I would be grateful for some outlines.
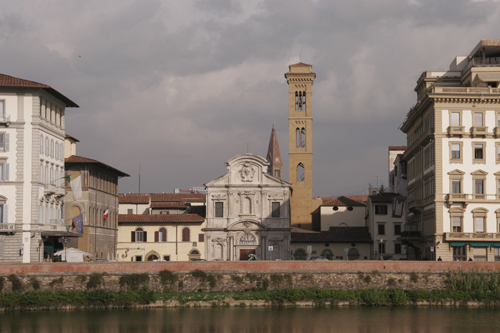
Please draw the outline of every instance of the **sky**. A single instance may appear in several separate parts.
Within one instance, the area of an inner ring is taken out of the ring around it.
[[[174,188],[186,189],[204,184],[226,173],[225,161],[238,154],[249,152],[266,157],[272,125],[276,126],[284,167],[284,179],[288,181],[288,88],[284,75],[289,65],[301,61],[312,65],[317,76],[313,88],[313,195],[324,197],[367,193],[368,185],[388,184],[388,146],[406,145],[406,137],[398,128],[408,111],[416,102],[416,94],[413,90],[421,73],[426,70],[446,70],[456,56],[468,55],[481,39],[500,39],[500,2],[495,0],[369,0],[347,1],[317,0],[109,0],[105,1],[49,0],[14,1],[0,0],[0,73],[50,85],[81,107],[66,109],[66,133],[80,140],[77,146],[77,155],[99,160],[131,175],[119,181],[119,192],[138,192],[141,171],[140,192],[173,192]]]

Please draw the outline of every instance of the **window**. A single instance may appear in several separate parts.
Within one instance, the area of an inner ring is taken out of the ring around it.
[[[163,256],[163,259],[166,261],[170,261],[170,256]]]
[[[44,143],[43,136],[43,135],[40,135],[40,143],[39,143],[40,145],[39,150],[42,155],[43,153],[43,146],[44,148],[43,143]]]
[[[305,148],[305,128],[299,129],[300,128],[296,128],[296,148]]]
[[[280,170],[275,170],[275,176],[276,178],[280,178]]]
[[[182,234],[182,241],[185,242],[190,242],[190,232],[189,228],[185,227],[184,229],[183,227]]]
[[[161,211],[161,214],[163,215],[167,215],[171,212],[167,211]]]
[[[453,179],[452,182],[452,193],[455,194],[460,194],[461,192],[461,180],[459,179]]]
[[[138,228],[134,231],[132,231],[132,242],[147,242],[147,232],[143,231],[143,229],[142,228]]]
[[[130,214],[128,215],[133,214],[133,209],[127,209],[127,214]]]
[[[63,161],[64,161],[64,146],[62,143],[60,146],[60,160]]]
[[[160,228],[160,230],[155,232],[155,242],[166,242],[166,235],[167,237],[166,229],[164,228]]]
[[[467,261],[466,248],[465,246],[462,246],[458,247],[453,247],[453,261]]]
[[[379,243],[379,254],[385,254],[385,243],[381,242],[383,243]]]
[[[478,233],[484,233],[485,231],[485,218],[483,217],[475,217],[475,232]]]
[[[59,143],[56,142],[55,145],[55,152],[54,150],[55,155],[55,159],[58,160],[59,160]]]
[[[377,225],[378,229],[378,235],[385,235],[385,224],[379,224]]]
[[[401,244],[399,243],[395,243],[394,246],[394,252],[395,254],[399,254],[403,253],[401,251]]]
[[[4,202],[6,202],[6,198],[2,197],[0,197],[0,223],[8,223],[8,205]]]
[[[481,112],[475,112],[474,115],[474,126],[476,127],[480,127],[484,126],[484,114]]]
[[[204,234],[199,234],[198,242],[204,242]]]
[[[460,117],[460,113],[458,112],[452,112],[451,115],[451,126],[461,126]]]
[[[453,143],[455,144],[451,144],[451,158],[454,159],[459,159],[461,158],[460,149],[460,144],[458,143]]]
[[[142,261],[142,256],[136,256],[135,259],[137,260],[134,260],[138,262]]]
[[[215,205],[215,217],[223,217],[223,202],[216,202]]]
[[[9,133],[0,133],[0,151],[5,151],[5,152],[9,151]]]
[[[280,202],[272,202],[272,217],[280,217]]]
[[[53,159],[54,155],[54,141],[55,140],[51,139],[50,146],[50,155]]]
[[[4,100],[0,100],[0,120],[4,120],[6,119],[5,114],[5,102]]]
[[[452,224],[453,222],[452,231],[455,232],[462,232],[462,217],[461,217],[456,216],[452,217]]]
[[[0,160],[0,180],[5,181],[9,181],[9,163],[6,163],[6,160]]]
[[[376,205],[375,208],[375,214],[378,215],[387,215],[387,205]]]
[[[478,195],[483,195],[484,193],[483,183],[483,179],[475,179],[475,194]]]
[[[299,163],[297,167],[297,177],[296,181],[299,182],[304,182],[305,178],[305,169],[303,164],[301,163]]]
[[[305,91],[301,91],[299,92],[295,92],[295,109],[296,111],[300,111],[305,110],[306,100],[306,96]]]
[[[47,136],[45,139],[45,155],[47,155],[48,157],[49,153],[49,139]]]
[[[394,227],[394,235],[401,235],[401,224],[395,224]]]
[[[497,123],[496,126],[499,127],[500,127],[500,113],[499,111],[496,115],[497,119]]]
[[[474,144],[473,142],[473,163],[486,163],[486,157],[484,153],[485,149],[485,143],[479,143],[475,142]]]

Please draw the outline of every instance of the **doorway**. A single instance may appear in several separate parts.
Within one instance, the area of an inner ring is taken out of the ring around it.
[[[240,249],[240,260],[248,260],[250,254],[254,254],[255,256],[255,249]]]

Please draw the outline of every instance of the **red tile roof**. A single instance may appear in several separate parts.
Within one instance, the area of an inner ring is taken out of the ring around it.
[[[206,194],[198,193],[151,193],[151,202],[182,202],[186,203],[193,202],[204,202],[205,198],[206,198]]]
[[[47,92],[66,104],[67,107],[80,107],[68,98],[49,86],[44,84],[19,78],[18,78],[3,74],[0,74],[0,87],[7,87],[30,88],[39,88]]]
[[[131,214],[119,214],[118,219],[118,223],[126,223],[124,222],[133,223],[170,223],[181,222],[200,223],[204,222],[204,218],[197,214],[169,214],[147,215],[143,214],[139,215]]]
[[[369,232],[368,227],[330,227],[330,231],[322,231],[318,233],[303,233],[291,232],[291,241],[295,243],[371,243],[372,241],[371,236]]]
[[[322,198],[323,201],[322,206],[366,206],[363,202],[367,200],[368,199],[368,195],[360,195],[358,196],[342,196],[338,197]]]
[[[74,155],[69,156],[71,157],[65,158],[65,164],[95,164],[102,168],[103,168],[114,173],[119,177],[129,177],[130,175],[103,163],[99,161],[92,159],[75,155]]]
[[[407,148],[407,146],[389,146],[389,150],[406,150]]]
[[[392,199],[395,197],[401,198],[401,195],[400,195],[396,193],[385,193],[381,194],[370,196],[371,201],[374,203],[392,203]]]
[[[67,134],[64,135],[66,136],[64,137],[69,138],[75,141],[76,142],[81,142],[79,140],[74,137]]]
[[[122,204],[149,204],[150,196],[149,194],[135,193],[120,193],[119,196],[119,203]]]
[[[151,207],[152,208],[176,208],[187,209],[188,207],[188,205],[184,203],[180,202],[152,202]]]

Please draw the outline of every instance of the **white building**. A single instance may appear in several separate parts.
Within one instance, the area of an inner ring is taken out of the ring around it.
[[[247,153],[232,157],[226,164],[228,173],[206,184],[207,192],[207,207],[205,235],[205,251],[207,260],[247,260],[252,253],[260,260],[290,259],[290,188],[291,184],[273,176],[268,173],[269,161],[255,154]]]
[[[456,57],[451,64],[449,70],[433,71],[424,71],[416,83],[417,103],[410,111],[400,129],[407,135],[407,149],[404,154],[404,159],[407,163],[408,189],[408,223],[415,226],[413,241],[420,246],[422,257],[433,259],[440,256],[444,260],[483,260],[491,261],[500,259],[500,64],[500,40],[481,40],[468,56]]]
[[[57,237],[66,235],[63,217],[64,187],[64,159],[65,107],[79,107],[75,103],[48,85],[0,74],[0,237],[0,262],[17,262],[21,263],[37,262],[43,259],[43,237]],[[56,245],[62,249],[62,243]]]

